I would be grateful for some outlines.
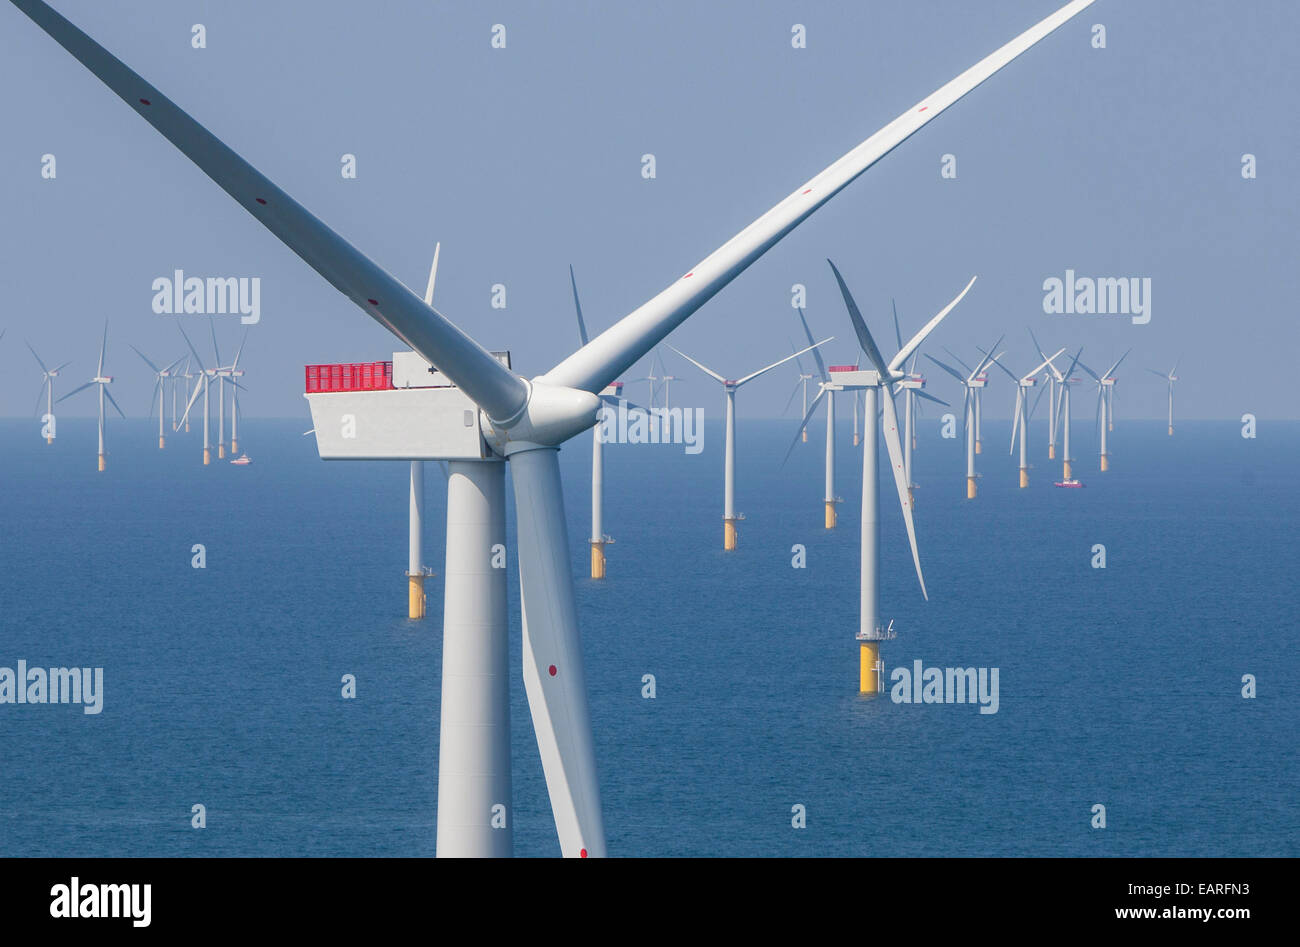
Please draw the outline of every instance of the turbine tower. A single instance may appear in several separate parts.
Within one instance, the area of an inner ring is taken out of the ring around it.
[[[165,449],[164,420],[164,395],[167,381],[173,378],[173,371],[180,362],[180,357],[165,367],[160,369],[137,348],[131,344],[133,351],[148,365],[155,375],[155,388],[153,394],[156,398],[159,426],[159,449]],[[151,394],[151,401],[150,416],[152,416],[154,398]]]
[[[1023,489],[1029,486],[1027,444],[1028,423],[1045,389],[1041,389],[1032,409],[1028,404],[1028,391],[1038,385],[1038,376],[1050,364],[1050,359],[1046,359],[1029,373],[1018,378],[998,360],[992,362],[1005,372],[1016,384],[1016,399],[1013,415],[1013,426],[1010,453],[1014,453],[1018,437],[1020,446],[1019,467],[1019,486]],[[1065,351],[1063,347],[1052,358],[1060,356]]]
[[[1048,459],[1055,459],[1060,426],[1060,410],[1061,394],[1057,370],[1030,329],[1029,334],[1036,350],[1043,359],[1049,363],[1046,377],[1048,385],[1049,403],[1049,442]]]
[[[961,363],[969,373],[963,376],[958,370],[926,353],[926,357],[957,380],[964,388],[963,420],[966,443],[966,463],[967,499],[973,499],[977,496],[975,461],[975,456],[978,452],[978,393],[987,385],[987,375],[986,370],[989,362],[995,361],[998,356],[985,355],[973,370]],[[996,350],[1002,340],[1001,336],[991,349]]]
[[[210,420],[209,389],[213,378],[217,377],[217,370],[205,368],[201,359],[181,326],[177,323],[178,327],[187,344],[199,370],[197,382],[184,411],[183,420],[188,432],[188,421],[189,413],[201,391],[203,396],[203,465],[211,465],[211,449],[209,435]]]
[[[1070,390],[1074,380],[1072,375],[1082,351],[1081,346],[1066,372],[1062,373],[1055,365],[1053,359],[1047,359],[1048,369],[1054,379],[1057,392],[1057,401],[1055,409],[1058,416],[1057,425],[1063,432],[1063,483],[1074,485],[1072,474]]]
[[[1173,436],[1174,430],[1173,424],[1174,384],[1178,379],[1176,373],[1178,364],[1181,359],[1178,359],[1168,374],[1163,373],[1150,369],[1146,370],[1165,380],[1167,385],[1168,409],[1168,436]]]
[[[723,385],[726,406],[725,411],[724,498],[724,551],[735,551],[738,537],[735,523],[742,517],[735,511],[735,394],[740,387],[804,353],[811,351],[831,340],[826,339],[736,380],[726,378],[672,346],[668,347],[705,373]]]
[[[805,371],[802,361],[798,359],[796,354],[796,364],[798,371],[798,378],[785,407],[782,412],[783,416],[787,413],[795,395],[802,393],[802,399],[801,416],[807,412],[808,406],[808,383],[814,376]],[[807,431],[805,427],[802,432],[802,441],[807,442]],[[794,344],[790,343],[792,353],[796,352]]]
[[[425,618],[427,601],[424,589],[424,579],[432,571],[424,565],[423,549],[423,517],[425,493],[424,475],[425,469],[423,460],[411,460],[409,466],[408,567],[408,619],[419,620]],[[441,242],[436,242],[431,268],[424,298],[426,306],[432,307]]]
[[[526,381],[279,188],[165,96],[41,0],[11,0],[270,231],[351,301],[445,375],[455,387],[397,390],[319,392],[309,396],[321,456],[359,458],[428,456],[449,461],[447,552],[460,580],[447,573],[438,804],[439,855],[509,854],[511,833],[492,824],[509,816],[510,802],[505,569],[492,566],[504,537],[503,460],[513,464],[524,681],[562,854],[575,857],[607,854],[580,642],[558,458],[559,446],[596,423],[602,390],[822,205],[923,126],[1092,2],[1074,0],[962,73],[802,185],[643,305],[544,374]],[[338,438],[337,408],[345,404],[367,413],[352,439]]]
[[[53,394],[54,386],[54,380],[62,369],[69,365],[69,361],[50,369],[44,363],[29,342],[25,342],[40,366],[42,371],[42,382],[37,401],[37,411],[39,411],[41,396],[45,397],[47,406],[46,419],[47,424],[54,418],[53,407],[55,402]],[[54,444],[54,428],[46,428],[51,432],[46,435],[47,444]]]
[[[861,346],[874,369],[857,371],[838,380],[844,389],[863,391],[864,397],[864,417],[868,425],[863,453],[861,548],[859,654],[859,684],[861,693],[876,693],[881,687],[880,643],[893,637],[892,623],[887,627],[880,619],[879,586],[879,521],[878,442],[875,427],[878,405],[882,409],[880,426],[885,442],[922,596],[927,599],[914,530],[897,415],[893,397],[893,386],[907,377],[902,368],[924,340],[966,295],[975,282],[975,277],[887,363],[871,336],[855,301],[838,269],[828,259]]]
[[[125,420],[124,414],[106,387],[113,382],[113,377],[104,375],[104,366],[106,347],[107,325],[106,321],[96,373],[94,378],[59,398],[60,402],[93,385],[98,387],[98,471],[103,472],[106,468],[105,435],[105,398],[118,412]]]
[[[1129,353],[1130,348],[1101,377],[1081,362],[1077,363],[1097,384],[1098,398],[1096,416],[1096,423],[1100,433],[1100,471],[1105,472],[1109,470],[1108,431],[1113,431],[1113,392],[1116,381],[1114,373]]]
[[[222,370],[222,376],[230,379],[231,389],[231,454],[239,453],[238,442],[238,421],[241,415],[238,404],[238,392],[246,389],[237,381],[246,373],[238,367],[242,352],[250,330],[246,329],[242,338],[234,360],[229,368]]]

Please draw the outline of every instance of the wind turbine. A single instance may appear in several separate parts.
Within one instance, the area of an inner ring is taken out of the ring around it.
[[[803,310],[801,307],[797,312],[817,368],[820,388],[812,403],[807,406],[800,429],[801,435],[806,441],[806,426],[820,400],[826,398],[826,424],[824,494],[824,528],[831,529],[837,525],[837,505],[839,500],[835,492],[834,474],[835,470],[834,401],[835,392],[830,375],[820,353],[815,344]]]
[[[173,385],[173,401],[175,401],[175,393],[178,382],[184,381],[182,388],[186,401],[190,396],[190,389],[189,382],[197,377],[191,370],[191,355],[185,355],[185,369],[178,374],[176,381]],[[189,432],[188,415],[183,412],[184,416],[178,421],[175,405],[173,405],[173,432],[178,431],[183,424],[185,434]]]
[[[1125,352],[1103,375],[1099,376],[1080,361],[1078,365],[1096,381],[1098,393],[1096,420],[1100,433],[1100,472],[1106,472],[1109,468],[1109,457],[1107,443],[1108,430],[1113,430],[1112,400],[1115,381],[1114,373],[1132,349]]]
[[[25,343],[42,369],[42,382],[37,401],[38,412],[42,394],[46,397],[47,411],[44,420],[47,432],[46,436],[47,444],[54,444],[54,428],[49,426],[54,418],[53,408],[54,400],[53,394],[54,380],[62,369],[69,365],[70,361],[57,366],[52,370],[48,368],[29,342]]]
[[[1027,446],[1027,437],[1028,423],[1042,396],[1042,389],[1032,409],[1028,404],[1028,391],[1037,386],[1039,374],[1050,364],[1051,359],[1045,357],[1044,361],[1027,374],[1018,378],[997,359],[992,361],[1016,383],[1016,401],[1013,413],[1013,426],[1010,453],[1014,452],[1018,436],[1020,449],[1019,466],[1019,488],[1027,488],[1029,484]],[[1060,356],[1066,349],[1062,348],[1052,358]]]
[[[925,392],[926,378],[916,371],[920,350],[913,350],[911,363],[906,371],[903,379],[895,384],[895,388],[903,391],[904,401],[904,472],[908,490],[908,501],[910,506],[914,508],[914,492],[916,485],[912,477],[912,455],[916,446],[915,417],[920,408],[915,402],[918,397],[948,406],[947,402]],[[895,306],[891,298],[891,306],[899,351],[903,348],[900,325]]]
[[[1073,382],[1073,371],[1081,355],[1082,347],[1080,347],[1066,372],[1060,372],[1052,359],[1047,359],[1048,369],[1054,379],[1057,393],[1056,413],[1063,418],[1063,427],[1058,417],[1058,426],[1063,428],[1063,475],[1062,483],[1072,486],[1078,485],[1072,478],[1070,434],[1071,428],[1070,391]]]
[[[734,551],[737,545],[737,532],[735,524],[740,517],[735,510],[735,394],[740,387],[804,353],[814,350],[832,339],[826,339],[738,379],[728,379],[672,346],[668,347],[705,373],[723,385],[726,400],[725,419],[724,490],[724,551]]]
[[[1058,372],[1054,365],[1049,364],[1046,376],[1048,384],[1049,406],[1049,444],[1048,459],[1056,459],[1056,447],[1059,433],[1060,407],[1061,396],[1059,387]],[[1030,328],[1029,333],[1034,344],[1035,350],[1039,352],[1041,358],[1050,362],[1044,350]]]
[[[173,378],[173,371],[180,362],[180,357],[161,370],[137,348],[131,344],[132,349],[150,368],[154,373],[156,378],[154,393],[157,397],[157,403],[159,427],[159,449],[165,449],[164,422],[164,399],[165,387],[168,380]],[[152,416],[153,397],[151,395],[151,406],[150,415]],[[175,400],[173,395],[173,405]]]
[[[783,415],[788,411],[795,395],[802,391],[802,400],[801,415],[807,412],[808,404],[807,394],[808,390],[808,383],[814,376],[806,372],[801,360],[797,356],[794,344],[790,342],[791,352],[796,354],[795,360],[798,371],[798,379],[783,411]],[[802,441],[807,442],[807,432],[806,427],[802,432]]]
[[[151,85],[40,0],[11,0],[284,243],[366,313],[438,368],[457,387],[450,393],[478,407],[469,418],[490,456],[449,461],[447,559],[458,564],[467,581],[446,581],[443,677],[438,799],[439,855],[508,854],[511,834],[491,824],[509,805],[509,691],[506,683],[505,569],[492,569],[496,543],[504,541],[503,459],[513,464],[525,685],[562,852],[566,856],[605,855],[606,845],[577,621],[558,461],[558,446],[597,422],[601,391],[818,208],[928,122],[1093,2],[1073,0],[917,104],[802,185],[654,297],[544,374],[529,381],[519,376],[285,193]]]
[[[424,589],[424,580],[432,571],[423,563],[423,520],[425,491],[424,476],[425,470],[424,461],[413,459],[409,464],[408,565],[408,620],[422,620],[426,615],[427,598]],[[429,276],[424,297],[426,306],[432,307],[441,242],[436,242]]]
[[[237,426],[241,415],[238,405],[238,390],[247,390],[237,381],[245,374],[244,370],[238,368],[242,350],[246,342],[250,330],[246,329],[242,338],[234,360],[229,368],[222,370],[220,374],[224,378],[229,378],[231,386],[231,454],[239,453]]]
[[[963,414],[966,443],[966,461],[967,499],[973,499],[977,496],[975,462],[975,456],[978,452],[978,394],[987,384],[986,370],[989,362],[995,361],[998,356],[985,355],[973,370],[961,363],[968,370],[968,374],[964,376],[954,368],[926,353],[926,357],[957,380],[963,386],[964,394]],[[995,351],[1002,340],[1001,336],[991,349]]]
[[[927,599],[913,524],[897,415],[893,397],[893,386],[908,376],[902,369],[908,358],[969,291],[975,281],[974,276],[959,294],[941,310],[887,363],[869,332],[859,309],[839,270],[829,261],[862,349],[875,369],[854,372],[839,382],[846,389],[860,389],[864,396],[864,416],[868,429],[863,444],[860,600],[860,627],[856,637],[860,644],[860,693],[875,693],[880,685],[872,679],[879,662],[880,642],[895,636],[890,627],[881,624],[879,599],[879,527],[878,442],[875,427],[878,405],[882,409],[880,426],[886,445],[916,571],[923,597]]]
[[[106,348],[107,322],[104,331],[96,374],[94,378],[59,398],[60,402],[93,385],[98,386],[98,471],[102,472],[106,469],[105,452],[105,397],[125,420],[125,415],[107,390],[107,385],[112,383],[113,377],[104,375],[104,364]]]
[[[1146,369],[1150,372],[1165,380],[1167,384],[1168,406],[1168,436],[1173,436],[1174,431],[1173,424],[1174,384],[1178,379],[1176,372],[1180,358],[1175,362],[1174,366],[1167,375],[1152,369]]]
[[[183,417],[187,432],[189,413],[201,391],[203,395],[203,465],[211,465],[211,449],[209,437],[210,412],[209,407],[209,390],[212,379],[217,377],[216,369],[205,368],[201,359],[178,321],[178,327],[188,346],[198,368],[197,382],[186,406]]]

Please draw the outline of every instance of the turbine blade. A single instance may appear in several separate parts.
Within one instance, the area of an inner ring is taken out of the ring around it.
[[[901,347],[899,351],[889,365],[891,372],[896,370],[904,364],[908,356],[915,352],[928,336],[964,297],[970,290],[977,278],[973,276],[964,289],[941,310],[905,345]]]
[[[432,303],[438,266],[438,262],[440,251],[440,242],[436,242],[431,268],[424,298],[426,306],[432,307]]]
[[[880,374],[882,382],[887,383],[892,380],[892,373],[888,364],[868,331],[860,311],[840,272],[833,262],[827,259],[838,285],[863,352],[870,358],[876,370]]]
[[[829,375],[825,364],[820,352],[814,348],[813,355],[820,377],[823,382],[829,381]],[[809,346],[814,346],[814,339],[806,320],[804,311],[801,307],[797,312]]]
[[[557,450],[525,450],[512,455],[523,634],[522,659],[525,686],[562,854],[567,857],[605,856],[605,838],[571,568]]]
[[[44,373],[48,374],[48,368],[30,344],[30,343],[24,340],[27,346],[37,361]]]
[[[976,369],[972,373],[971,380],[978,376],[987,368],[989,363],[1001,357],[1002,353],[995,355],[989,353],[995,352],[1005,337],[1001,336],[993,346],[991,346],[988,352],[981,351],[984,357],[977,365]]]
[[[944,351],[960,365],[963,370],[966,371],[968,376],[973,373],[969,365],[968,365],[948,347],[944,346]]]
[[[177,428],[184,426],[188,419],[188,415],[192,407],[196,401],[204,385],[204,377],[201,375],[196,383],[192,394],[186,406],[180,422],[177,423]]]
[[[105,324],[96,377],[102,377],[106,348],[107,329],[108,325],[106,320]]]
[[[1081,368],[1091,377],[1100,384],[1103,376],[1099,376],[1085,364],[1080,361],[1076,364]]]
[[[944,400],[930,394],[920,389],[911,389],[914,395],[920,398],[931,401],[946,407],[950,406],[950,404]]]
[[[1013,413],[1013,428],[1011,436],[1011,442],[1009,450],[1009,455],[1014,454],[1016,440],[1020,427],[1021,410],[1025,392],[1023,387],[1017,385],[1017,392],[1015,406]]]
[[[214,349],[214,369],[220,369],[224,367],[219,353],[215,331],[215,321],[210,314],[209,318],[211,338]]]
[[[126,416],[105,385],[103,389],[106,398],[118,412],[120,416],[125,420]]]
[[[794,387],[788,400],[782,412],[783,417],[787,414],[795,396],[798,395],[803,384],[803,378],[801,377]]]
[[[684,353],[669,344],[669,348],[707,374],[722,383],[727,382],[725,378]]]
[[[860,175],[934,118],[1086,7],[1093,0],[1072,0],[912,107],[794,191],[661,292],[544,375],[547,382],[592,391],[600,391],[787,234]],[[17,0],[29,5],[33,0]]]
[[[807,411],[804,416],[784,457],[781,466],[784,467],[800,438],[800,436],[808,424],[815,412],[818,404],[827,391],[825,388],[820,388],[817,394],[810,403]]]
[[[891,307],[896,335],[897,351],[901,352],[903,348],[903,344],[901,336],[901,330],[897,314],[895,299],[891,297]]]
[[[996,357],[991,360],[991,364],[997,365],[1001,369],[1015,382],[1018,384],[1020,379],[1019,379],[1004,365]],[[987,356],[989,354],[984,350],[977,346],[981,353]]]
[[[178,328],[186,342],[195,361],[199,368],[200,372],[205,372],[206,370],[200,357],[188,337],[178,320],[177,324]]]
[[[906,477],[897,416],[892,394],[887,386],[882,386],[881,404],[883,413],[882,420],[882,430],[890,460],[893,477],[898,493],[915,568],[923,597],[928,600],[920,562],[908,492],[908,485]],[[869,430],[866,436],[872,436]]]
[[[128,343],[130,347],[155,373],[159,375],[160,371],[154,363],[150,360],[137,348],[132,344]]]
[[[786,357],[761,369],[743,377],[736,381],[736,388],[746,383],[759,377],[769,371],[797,357],[798,354],[803,354],[809,351],[815,350],[819,347],[833,340],[833,336],[806,348],[797,353]]]
[[[926,353],[925,357],[932,361],[939,367],[958,381],[961,385],[966,386],[966,377],[955,369]]]
[[[1112,377],[1114,373],[1132,350],[1130,347],[1109,369],[1103,377],[1108,378]]]
[[[1172,378],[1172,377],[1176,375],[1177,369],[1181,360],[1180,356],[1175,362],[1173,367],[1170,371],[1168,377]]]
[[[1071,363],[1070,367],[1064,374],[1061,380],[1067,380],[1066,382],[1068,385],[1068,379],[1072,376],[1075,365],[1079,363],[1079,359],[1083,349],[1081,346]]]
[[[589,340],[587,331],[581,309],[573,266],[570,264],[569,268],[570,272],[572,290],[580,337],[581,344],[585,346]]]
[[[91,381],[85,383],[61,396],[55,400],[55,404],[59,403],[84,389],[88,388],[95,384],[95,382]]]
[[[242,351],[247,339],[249,330],[246,328],[237,351],[236,355],[231,367],[232,372],[236,370],[242,353]]]
[[[1061,355],[1066,349],[1062,348],[1051,357],[1044,357],[1044,361],[1034,368],[1031,372],[1022,377],[1026,379],[1037,377],[1038,373],[1051,366],[1054,373],[1054,367],[1052,364],[1052,360]]]
[[[527,402],[527,386],[476,342],[295,201],[158,90],[41,0],[10,0],[112,90],[260,222],[351,301],[444,373],[492,418],[505,420],[515,417]]]
[[[1039,389],[1038,394],[1028,412],[1028,417],[1031,420],[1044,393],[1048,390],[1047,386],[1041,386]]]

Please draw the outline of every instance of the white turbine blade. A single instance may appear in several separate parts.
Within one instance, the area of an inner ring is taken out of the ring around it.
[[[1014,381],[1018,384],[1020,379],[1019,379],[1004,365],[999,360],[1000,356],[993,358],[991,364],[994,364],[1001,369]],[[979,350],[987,355],[988,353],[981,349]]]
[[[262,224],[351,301],[448,376],[450,380],[493,419],[508,420],[516,417],[527,402],[528,386],[477,343],[294,200],[160,92],[41,0],[10,0],[128,104]]]
[[[989,354],[995,352],[1003,340],[1005,336],[1001,336],[995,343],[986,353],[983,349],[979,349],[984,357],[977,365],[971,374],[970,378],[971,382],[987,368],[989,363],[997,358],[1000,358],[1002,353],[995,355]]]
[[[931,401],[946,407],[950,406],[949,403],[942,399],[932,395],[920,389],[911,389],[913,394],[920,398]]]
[[[1085,364],[1080,361],[1076,364],[1081,368],[1091,377],[1100,384],[1103,376],[1099,376]]]
[[[91,381],[85,383],[70,391],[55,400],[55,404],[60,403],[75,394],[95,384],[95,382]]]
[[[103,389],[106,398],[118,412],[120,416],[125,420],[126,416],[105,385]]]
[[[829,375],[824,361],[820,352],[814,348],[812,353],[821,379],[824,383],[829,381]],[[797,311],[806,339],[810,346],[814,346],[814,341],[813,336],[807,323],[803,309],[799,308]]]
[[[557,450],[525,450],[511,457],[516,513],[523,635],[522,661],[524,682],[562,853],[566,857],[605,856],[605,839],[575,600]]]
[[[1044,361],[1034,368],[1031,372],[1022,377],[1027,379],[1036,377],[1040,372],[1046,369],[1052,364],[1052,360],[1061,355],[1066,349],[1063,347],[1051,357],[1043,356]]]
[[[433,298],[437,272],[440,249],[440,242],[436,242],[431,268],[428,281],[426,288],[424,299],[426,305],[432,307]]]
[[[106,347],[106,341],[108,324],[106,320],[103,336],[96,377],[102,377]]]
[[[788,460],[796,445],[800,441],[800,436],[811,419],[816,410],[818,404],[827,391],[825,388],[820,388],[817,394],[810,403],[800,425],[782,462],[782,468]]]
[[[726,379],[721,375],[708,368],[689,356],[676,349],[675,347],[669,344],[669,348],[704,372],[720,382],[725,383]]]
[[[798,395],[805,380],[801,377],[796,383],[786,404],[782,412],[782,416],[784,417],[788,411],[793,401],[794,397]]]
[[[1177,369],[1180,362],[1182,358],[1178,358],[1175,362],[1173,367],[1170,371],[1167,377],[1171,379],[1176,375]]]
[[[1043,395],[1048,390],[1049,389],[1045,386],[1039,388],[1038,394],[1033,403],[1030,407],[1028,412],[1028,416],[1031,420],[1033,416]]]
[[[892,394],[886,385],[882,389],[881,405],[883,413],[882,420],[882,429],[899,498],[915,568],[923,597],[928,600],[921,567],[912,516],[908,485],[905,470],[897,416]],[[868,429],[867,437],[872,436]]]
[[[654,297],[544,375],[547,382],[592,391],[601,390],[813,212],[931,120],[1087,6],[1093,0],[1073,0],[925,98],[801,186]]]
[[[199,368],[200,374],[206,371],[202,361],[181,325],[177,322],[178,328],[186,342],[195,361]]]
[[[964,386],[966,386],[967,379],[957,370],[926,353],[925,357],[932,361],[939,367],[957,380]]]
[[[868,330],[859,309],[840,272],[833,262],[827,259],[838,285],[863,352],[868,355],[881,378],[882,382],[888,383],[892,378],[892,372]]]
[[[820,346],[834,340],[831,337],[806,348],[795,354],[786,357],[777,362],[771,364],[736,381],[736,387],[738,387],[795,358],[800,354],[815,350]]]
[[[315,429],[313,428],[306,431],[300,436],[307,436],[312,434],[315,433]]]
[[[1022,405],[1025,395],[1025,389],[1017,384],[1017,390],[1016,401],[1013,416],[1013,428],[1011,436],[1011,442],[1009,450],[1009,455],[1014,453],[1017,435],[1020,428],[1021,413]]]
[[[248,335],[248,330],[246,328],[237,351],[235,358],[231,366],[231,372],[237,370],[239,361],[242,354],[242,350],[246,342]]]
[[[1112,365],[1102,377],[1105,378],[1110,378],[1131,351],[1133,350],[1130,348]]]
[[[42,369],[42,371],[48,375],[49,371],[47,367],[31,345],[25,339],[25,343],[35,358]]]
[[[222,361],[219,354],[215,332],[215,322],[211,314],[209,318],[211,338],[214,349],[214,360],[213,369],[219,369],[223,368]]]
[[[150,360],[137,348],[133,345],[128,343],[130,348],[141,358],[145,361],[145,362],[156,374],[160,374],[160,371],[156,365]]]
[[[1101,429],[1102,417],[1102,409],[1104,397],[1104,389],[1099,384],[1097,402],[1095,413],[1094,431],[1099,434]]]
[[[157,401],[159,390],[162,385],[162,379],[160,375],[156,380],[154,388],[151,394],[148,418],[152,420],[153,407]]]
[[[890,363],[891,372],[896,370],[904,364],[908,356],[917,350],[925,339],[964,297],[969,291],[978,277],[974,275],[964,289],[946,306],[929,321],[905,346],[901,347],[898,353]]]
[[[586,345],[589,340],[587,331],[581,309],[573,266],[569,266],[572,290],[581,344]]]
[[[186,406],[180,422],[177,425],[178,428],[182,426],[187,422],[189,412],[196,401],[204,385],[204,376],[200,375],[196,383],[192,394]]]

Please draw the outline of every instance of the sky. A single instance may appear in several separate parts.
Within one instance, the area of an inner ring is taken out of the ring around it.
[[[387,270],[422,293],[435,242],[442,242],[435,307],[489,349],[509,349],[521,374],[542,374],[578,346],[567,268],[574,265],[588,327],[600,332],[665,287],[795,188],[913,104],[1060,6],[1058,0],[653,3],[533,2],[57,0],[53,5]],[[1038,363],[1027,328],[1050,350],[1083,347],[1083,361],[1099,372],[1133,348],[1118,376],[1117,417],[1164,417],[1165,385],[1145,370],[1178,367],[1180,418],[1300,417],[1291,375],[1300,337],[1293,308],[1300,282],[1295,264],[1300,114],[1300,5],[1278,0],[1242,4],[1099,0],[872,167],[676,330],[667,341],[724,375],[736,378],[788,354],[799,333],[791,286],[806,286],[806,316],[832,364],[858,361],[858,347],[825,259],[839,265],[886,356],[895,351],[891,299],[908,337],[977,274],[976,286],[925,346],[942,359],[944,345],[968,362],[1005,333],[1004,362],[1019,375]],[[31,416],[41,379],[24,339],[50,364],[70,360],[60,392],[92,377],[106,319],[113,392],[129,416],[147,415],[153,378],[128,342],[159,363],[184,355],[178,320],[208,359],[206,316],[155,314],[153,281],[181,268],[187,276],[259,278],[260,321],[245,328],[234,314],[214,317],[225,362],[247,328],[245,415],[308,418],[302,394],[305,363],[383,360],[402,345],[329,286],[13,6],[0,6],[0,248],[0,416]],[[1045,280],[1078,277],[1150,279],[1150,317],[1044,312]],[[797,379],[786,365],[747,387],[737,400],[741,415],[778,417]],[[721,410],[716,383],[664,348],[675,403]],[[984,398],[987,417],[1008,416],[1015,390],[1003,375]],[[929,390],[953,401],[957,384],[931,365]],[[96,402],[89,390],[64,404],[68,414],[92,414]],[[356,178],[342,175],[342,156],[356,156]],[[193,25],[204,25],[206,48],[193,48]],[[1254,155],[1256,177],[1243,177],[1243,155]],[[492,47],[495,25],[504,26],[505,48]],[[792,45],[794,25],[804,26],[805,48]],[[505,309],[492,306],[496,285],[505,287]],[[945,154],[955,158],[956,177],[944,177]],[[654,178],[645,178],[643,156],[654,155]]]

